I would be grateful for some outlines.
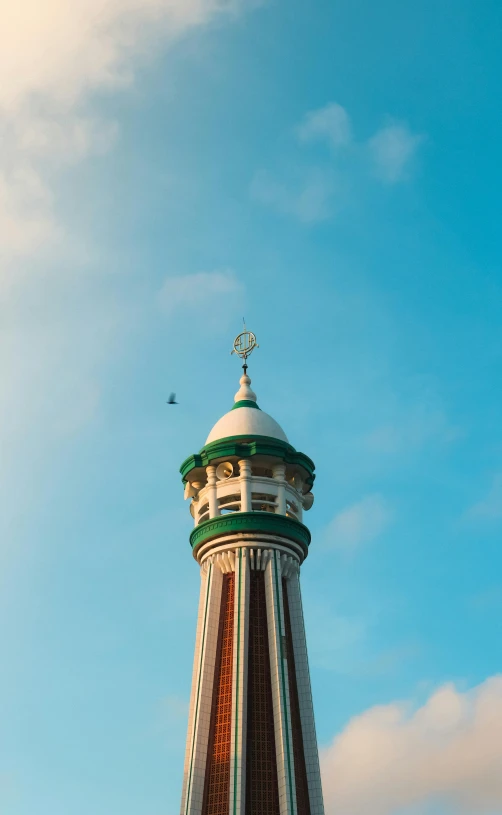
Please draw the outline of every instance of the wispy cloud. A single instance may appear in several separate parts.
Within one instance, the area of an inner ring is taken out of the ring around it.
[[[64,223],[55,216],[55,180],[66,166],[80,162],[89,156],[106,153],[114,144],[118,133],[116,123],[66,112],[57,117],[23,109],[18,115],[4,118],[2,154],[0,161],[0,243],[4,260],[8,262],[19,256],[31,254],[42,247],[51,247],[65,237]],[[7,276],[10,267],[4,267],[0,274],[0,279]]]
[[[282,215],[290,216],[307,225],[322,222],[332,218],[338,209],[340,188],[335,183],[335,177],[332,168],[309,167],[303,170],[297,168],[287,172],[280,178],[266,170],[258,171],[252,180],[249,190],[253,199]],[[330,103],[323,108],[309,112],[294,130],[295,134],[300,145],[321,141],[327,143],[334,149],[350,142],[350,120],[344,108],[336,103]]]
[[[286,182],[281,182],[265,171],[261,171],[256,174],[251,185],[251,194],[254,199],[284,215],[291,215],[301,222],[308,224],[324,221],[332,216],[334,210],[333,203],[333,185],[327,175],[312,169],[300,181],[290,180]]]
[[[408,179],[412,165],[418,149],[424,138],[423,135],[413,133],[405,123],[393,123],[381,129],[370,139],[368,144],[375,174],[377,178],[386,183],[393,184]]]
[[[350,721],[344,730],[321,755],[326,812],[330,815],[339,812],[349,815],[364,815],[370,810],[377,815],[392,815],[411,807],[435,804],[455,813],[475,813],[479,815],[499,812],[502,808],[502,778],[500,759],[500,733],[502,729],[502,676],[495,676],[465,694],[451,684],[444,685],[432,695],[421,708],[413,710],[410,705],[398,702],[370,709]]]
[[[293,129],[299,149],[297,165],[291,164],[288,172],[279,178],[274,174],[263,170],[255,174],[250,187],[252,198],[284,215],[289,215],[306,224],[318,222],[333,218],[354,198],[353,194],[348,195],[347,191],[357,186],[360,193],[370,182],[371,171],[368,166],[368,153],[371,159],[373,177],[381,184],[394,184],[410,179],[414,160],[424,136],[413,133],[406,123],[393,122],[378,131],[368,140],[358,140],[354,135],[350,116],[346,109],[333,100],[320,108],[307,112],[301,121]],[[331,155],[318,157],[316,166],[305,166],[307,148],[319,143],[330,147]],[[302,177],[298,180],[298,167],[303,167]]]
[[[502,519],[502,473],[497,473],[493,478],[491,487],[484,498],[470,507],[467,513],[467,518],[490,521]]]
[[[389,525],[393,517],[393,512],[386,500],[379,494],[367,495],[356,503],[342,510],[335,516],[326,529],[325,536],[326,547],[337,547],[353,548],[378,538]]]
[[[296,131],[300,143],[307,143],[319,141],[326,141],[331,147],[336,148],[349,144],[352,138],[350,117],[344,107],[333,101],[322,108],[307,113],[303,121],[297,126]]]
[[[36,0],[19,0],[2,19],[2,48],[0,56],[0,70],[3,80],[0,91],[0,106],[9,111],[16,109],[31,95],[43,95],[61,103],[70,104],[82,95],[97,88],[121,86],[132,81],[133,75],[132,57],[145,58],[153,45],[177,36],[186,29],[203,23],[214,14],[232,10],[241,4],[234,0],[74,0],[70,6],[57,0],[46,0],[42,8]]]
[[[229,11],[242,4],[237,0],[76,0],[69,5],[58,0],[47,0],[42,6],[35,0],[21,0],[9,7],[9,13],[2,16],[2,48],[0,54],[0,130],[2,137],[2,153],[0,157],[0,240],[3,254],[36,251],[46,243],[50,244],[61,237],[62,226],[54,216],[54,174],[70,161],[78,161],[90,154],[108,149],[116,135],[116,123],[89,117],[84,110],[92,92],[126,87],[132,82],[138,62],[145,61],[157,46],[180,35],[184,30],[202,24],[215,14]]]

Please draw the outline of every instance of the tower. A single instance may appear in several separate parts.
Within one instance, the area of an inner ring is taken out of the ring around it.
[[[234,351],[245,360],[234,407],[215,424],[200,452],[186,459],[180,469],[195,526],[189,538],[194,556],[200,566],[201,584],[183,785],[181,815],[324,815],[299,578],[301,565],[308,554],[311,535],[301,519],[313,502],[314,465],[310,458],[295,450],[276,421],[259,408],[247,372],[247,358],[257,343],[253,333],[245,331],[234,342]]]

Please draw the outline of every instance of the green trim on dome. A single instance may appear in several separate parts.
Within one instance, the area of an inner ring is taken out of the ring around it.
[[[276,535],[291,539],[303,545],[307,548],[310,544],[311,538],[310,530],[300,522],[279,514],[264,512],[237,512],[213,518],[201,523],[193,529],[190,535],[190,543],[193,550],[214,538],[246,532]]]
[[[230,409],[232,410],[243,407],[253,408],[256,409],[261,410],[257,404],[257,403],[251,400],[242,400],[235,402],[232,408]]]
[[[180,472],[184,481],[191,470],[198,467],[205,467],[216,459],[223,459],[231,457],[246,458],[258,455],[276,458],[290,464],[301,467],[309,474],[305,482],[312,488],[315,477],[314,471],[315,467],[314,462],[306,455],[297,451],[289,443],[266,436],[258,436],[236,435],[217,440],[208,444],[197,454],[189,456],[181,465]]]

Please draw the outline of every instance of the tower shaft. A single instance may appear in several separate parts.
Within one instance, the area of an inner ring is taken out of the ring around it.
[[[299,561],[288,552],[287,541],[268,543],[257,538],[241,546],[237,540],[229,540],[214,553],[209,553],[201,563],[201,593],[185,765],[181,815],[323,815],[323,806],[299,579]]]

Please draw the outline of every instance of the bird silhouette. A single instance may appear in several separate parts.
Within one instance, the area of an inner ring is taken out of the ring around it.
[[[167,399],[167,404],[174,405],[174,404],[178,404],[175,399],[176,395],[175,393],[171,393],[168,400]]]

